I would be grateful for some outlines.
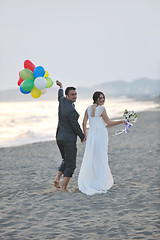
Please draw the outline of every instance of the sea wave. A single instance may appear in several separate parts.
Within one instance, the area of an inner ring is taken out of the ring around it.
[[[27,131],[25,132],[18,132],[16,136],[4,139],[0,138],[0,148],[10,147],[14,147],[22,145],[34,143],[38,142],[42,142],[51,141],[55,139],[54,134],[39,133],[31,131]]]
[[[57,123],[58,121],[58,101],[52,101],[44,102],[10,102],[9,103],[5,102],[1,103],[0,108],[0,148],[7,147],[17,146],[26,144],[39,142],[50,141],[55,139]],[[112,99],[106,100],[105,106],[107,110],[108,115],[111,119],[118,118],[122,118],[123,113],[126,108],[130,110],[134,110],[136,112],[144,111],[154,109],[156,110],[159,106],[157,103],[150,101],[136,101],[133,99],[122,98],[120,99]],[[85,110],[88,105],[92,104],[92,100],[82,100],[76,102],[76,108],[80,115],[79,123],[81,126]]]

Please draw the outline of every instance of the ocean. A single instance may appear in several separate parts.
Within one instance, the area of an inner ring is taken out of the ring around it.
[[[41,101],[35,100],[35,102],[28,102],[30,101],[22,102],[0,102],[0,148],[16,146],[32,143],[49,141],[55,139],[57,123],[58,119],[58,101]],[[123,113],[125,109],[132,110],[136,112],[140,112],[155,109],[159,105],[152,101],[136,101],[133,99],[123,98],[115,99],[106,99],[105,105],[108,115],[112,120],[115,118],[122,118]],[[81,126],[85,110],[88,105],[92,104],[92,100],[91,99],[87,100],[77,100],[76,104],[76,109],[80,115],[79,123]]]

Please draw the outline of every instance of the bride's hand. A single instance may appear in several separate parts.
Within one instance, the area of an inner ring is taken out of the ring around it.
[[[83,143],[86,141],[86,138],[85,136],[83,140],[80,141]]]

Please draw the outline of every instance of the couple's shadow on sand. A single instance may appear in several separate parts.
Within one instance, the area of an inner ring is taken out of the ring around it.
[[[43,194],[47,194],[61,192],[65,192],[63,191],[62,191],[58,188],[55,188],[54,186],[51,188],[47,189],[43,191]],[[77,188],[79,187],[72,187],[71,189],[70,187],[70,192],[66,192],[66,190],[65,193],[81,193],[79,189]]]
[[[54,187],[49,188],[44,190],[43,192],[44,196],[45,194],[49,194],[61,192],[70,193],[81,193],[81,192],[78,187],[74,187],[74,186],[69,188],[70,190],[70,192],[65,191],[61,191],[60,188],[57,188],[53,186]],[[114,187],[113,185],[112,190],[115,189],[119,188],[120,187],[116,184],[114,184]]]

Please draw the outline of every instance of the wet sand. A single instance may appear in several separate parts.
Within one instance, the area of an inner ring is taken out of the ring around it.
[[[73,193],[61,192],[53,187],[53,178],[61,161],[59,152],[55,141],[25,145],[20,147],[0,148],[0,182],[1,198],[0,207],[1,211],[0,218],[0,239],[20,240],[35,239],[39,240],[50,239],[103,239],[101,240],[111,239],[115,240],[134,239],[156,240],[160,239],[159,223],[160,211],[159,171],[160,147],[160,111],[138,113],[138,120],[130,130],[130,133],[124,133],[118,136],[112,136],[117,128],[122,128],[122,126],[109,128],[109,163],[114,179],[114,185],[106,194],[90,196],[83,195],[78,189],[77,180],[85,145],[78,141],[77,168],[69,186]]]

